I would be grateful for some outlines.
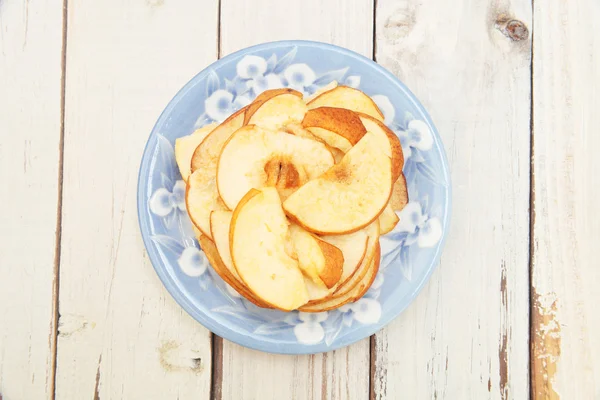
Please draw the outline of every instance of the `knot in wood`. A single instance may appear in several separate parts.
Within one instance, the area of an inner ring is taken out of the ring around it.
[[[527,39],[529,36],[529,32],[527,26],[522,22],[518,20],[512,20],[506,21],[498,20],[497,25],[498,29],[507,37],[513,41],[521,41]]]

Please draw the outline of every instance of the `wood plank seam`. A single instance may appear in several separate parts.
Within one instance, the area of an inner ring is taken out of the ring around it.
[[[533,285],[533,270],[534,246],[534,228],[536,215],[535,212],[535,181],[534,158],[534,57],[534,41],[535,15],[534,0],[531,1],[532,12],[530,30],[531,43],[530,50],[530,174],[529,221],[530,223],[529,230],[529,306],[530,310],[529,315],[529,336],[528,340],[529,344],[529,366],[528,370],[529,376],[530,399],[535,399],[535,392],[533,364],[534,360],[533,345],[535,339],[534,330],[534,305],[533,298],[534,294]]]
[[[210,398],[212,400],[222,400],[223,365],[223,339],[215,334],[211,332],[211,375]],[[221,59],[221,16],[222,0],[218,0],[217,5],[217,30],[216,34],[217,40],[216,46],[217,50],[217,59]]]
[[[369,339],[369,384],[368,388],[369,392],[369,400],[375,400],[376,396],[375,390],[375,386],[374,382],[376,377],[376,337],[374,333]],[[372,47],[372,60],[376,63],[377,39],[377,6],[378,0],[373,0],[373,5],[372,38],[373,42]]]
[[[51,363],[52,367],[51,374],[50,391],[52,400],[56,398],[56,390],[57,353],[58,347],[58,322],[60,317],[59,308],[60,278],[61,247],[62,241],[62,214],[63,192],[64,150],[65,118],[65,106],[66,98],[65,94],[66,80],[66,64],[68,9],[68,0],[63,0],[62,27],[61,61],[60,124],[58,166],[57,210],[55,234],[54,282],[53,283],[53,309],[51,357],[52,357]]]
[[[373,31],[372,35],[373,37],[372,54],[372,60],[376,62],[377,40],[376,32],[377,18],[377,6],[378,0],[373,0],[373,19],[372,23],[373,27]]]

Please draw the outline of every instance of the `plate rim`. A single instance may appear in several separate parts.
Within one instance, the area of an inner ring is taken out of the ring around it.
[[[413,303],[441,261],[441,254],[445,246],[450,227],[452,208],[452,186],[447,155],[439,133],[428,112],[418,99],[402,81],[378,63],[352,50],[339,46],[323,42],[306,40],[283,40],[262,43],[240,49],[211,63],[195,75],[174,95],[160,114],[149,135],[143,150],[138,172],[137,191],[137,205],[138,221],[143,243],[151,264],[164,287],[174,300],[181,307],[195,320],[212,333],[244,347],[273,354],[301,355],[327,352],[348,346],[373,335],[382,329],[399,316]],[[446,192],[444,204],[443,232],[435,253],[421,280],[415,284],[412,291],[408,292],[409,301],[402,306],[398,306],[401,298],[396,299],[391,307],[391,311],[383,314],[378,322],[369,326],[359,335],[346,340],[341,339],[329,346],[324,343],[309,345],[299,343],[282,345],[262,341],[252,334],[245,335],[234,330],[209,318],[195,308],[187,297],[181,292],[166,270],[157,267],[159,256],[158,251],[152,244],[149,234],[150,225],[148,216],[144,213],[146,206],[143,177],[148,175],[152,153],[149,148],[153,138],[158,134],[157,128],[162,125],[170,113],[179,103],[186,93],[219,64],[256,51],[293,46],[318,47],[343,54],[370,66],[396,84],[406,97],[420,113],[431,128],[441,160],[443,174],[447,183],[444,187]]]

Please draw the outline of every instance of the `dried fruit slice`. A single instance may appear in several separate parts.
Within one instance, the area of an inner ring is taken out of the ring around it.
[[[281,131],[276,132],[252,125],[248,125],[235,132],[224,146],[218,163],[217,178],[218,192],[229,209],[234,209],[242,197],[252,188],[259,189],[265,187],[276,187],[284,199],[286,197],[311,179],[318,177],[334,165],[333,155],[328,151],[325,145],[316,141],[295,136]]]
[[[391,159],[385,155],[381,142],[376,134],[369,132],[348,152],[340,162],[316,179],[310,181],[301,187],[283,202],[284,209],[290,218],[306,229],[321,234],[341,234],[350,233],[361,229],[369,224],[379,216],[385,207],[391,194],[393,181]]]
[[[233,213],[229,235],[231,252],[233,263],[239,275],[249,289],[265,303],[276,308],[287,311],[296,309],[307,302],[309,298],[304,280],[304,276],[298,267],[298,262],[291,257],[286,251],[286,246],[288,231],[288,222],[282,209],[280,198],[275,188],[264,188],[260,190],[251,189],[239,203]]]
[[[369,115],[381,121],[384,121],[384,116],[371,98],[361,91],[347,86],[338,86],[330,90],[325,92],[307,102],[308,108],[313,109],[320,107],[334,107],[347,109],[352,111],[359,112]]]

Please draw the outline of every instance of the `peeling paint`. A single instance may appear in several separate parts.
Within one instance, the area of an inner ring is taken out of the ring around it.
[[[535,288],[532,288],[532,352],[531,356],[532,370],[532,387],[534,391],[534,398],[548,400],[560,399],[560,397],[553,387],[554,379],[557,369],[557,364],[561,350],[561,330],[559,321],[557,319],[557,313],[558,301],[555,293],[550,293],[542,296],[536,292]]]
[[[85,317],[81,315],[71,314],[66,314],[59,317],[58,326],[58,336],[65,338],[70,336],[76,333],[82,332],[89,329],[93,329],[96,327],[96,323],[87,321]]]
[[[204,367],[200,352],[189,348],[185,348],[176,342],[174,341],[165,341],[158,350],[160,362],[161,366],[168,372],[176,372],[189,371],[198,374],[202,374]]]
[[[504,400],[508,398],[508,370],[507,347],[507,342],[508,342],[506,333],[504,332],[502,336],[501,344],[499,350],[499,356],[500,380],[499,385],[501,398]]]
[[[509,383],[508,372],[509,368],[508,361],[508,334],[509,324],[508,317],[509,313],[508,304],[507,278],[506,271],[506,265],[504,261],[501,262],[501,272],[500,289],[502,309],[501,312],[501,335],[500,346],[498,351],[499,369],[499,387],[501,399],[506,400],[509,396]],[[489,383],[487,387],[492,387]]]
[[[165,4],[165,0],[146,0],[148,5],[153,8],[157,8],[162,6]]]
[[[99,393],[100,373],[100,369],[101,365],[102,355],[99,356],[98,364],[95,381],[94,395],[93,399],[96,400],[100,400]]]

